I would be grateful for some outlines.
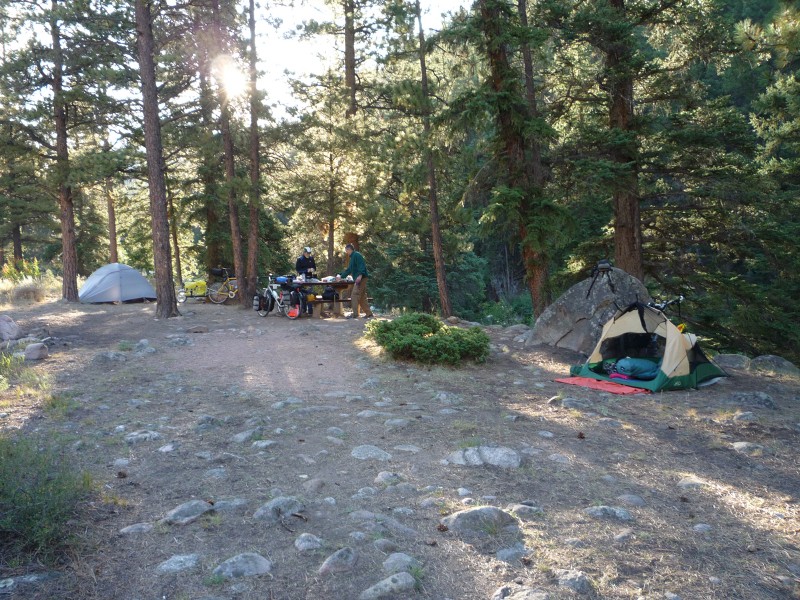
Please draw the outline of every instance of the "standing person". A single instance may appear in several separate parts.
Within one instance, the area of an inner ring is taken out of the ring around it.
[[[304,247],[302,254],[298,258],[296,262],[296,270],[298,274],[305,276],[306,280],[312,279],[316,270],[315,260],[313,256],[313,252],[311,247]]]
[[[365,314],[364,318],[371,318],[374,316],[368,304],[367,283],[369,275],[367,269],[365,260],[362,254],[355,250],[353,244],[349,243],[345,247],[345,251],[349,257],[349,262],[346,270],[338,274],[336,278],[338,281],[349,275],[353,276],[354,282],[351,297],[351,301],[352,315],[346,318],[358,318],[359,314],[359,306],[364,310]]]

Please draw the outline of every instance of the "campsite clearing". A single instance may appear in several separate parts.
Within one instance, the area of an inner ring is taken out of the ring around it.
[[[73,526],[79,542],[63,564],[49,568],[0,560],[0,579],[45,574],[39,583],[20,584],[13,597],[27,599],[192,598],[304,600],[356,598],[391,572],[384,562],[396,552],[408,555],[416,589],[400,595],[406,599],[490,599],[498,588],[545,590],[551,599],[574,598],[573,584],[588,598],[715,598],[760,600],[797,597],[800,572],[800,386],[796,380],[741,371],[707,389],[620,396],[555,383],[580,357],[569,352],[523,348],[518,329],[486,328],[493,345],[488,363],[455,369],[422,367],[390,361],[362,337],[363,321],[260,318],[251,310],[205,304],[182,306],[183,318],[154,321],[154,305],[78,305],[59,302],[4,310],[26,331],[44,328],[56,340],[49,359],[35,368],[53,376],[52,390],[64,400],[57,412],[11,389],[0,396],[3,430],[61,444],[76,466],[93,474],[99,492],[81,511]],[[471,534],[441,523],[442,517],[480,506],[515,514],[516,530],[488,521]],[[249,553],[261,555],[272,567],[269,575],[228,579],[215,570],[229,558]],[[183,525],[165,518],[176,506],[208,503],[212,510]]]

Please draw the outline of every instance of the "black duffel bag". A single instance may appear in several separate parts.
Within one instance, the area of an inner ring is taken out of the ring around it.
[[[331,286],[326,286],[323,291],[322,295],[322,299],[326,301],[335,301],[339,300],[339,293],[335,291],[335,289]]]

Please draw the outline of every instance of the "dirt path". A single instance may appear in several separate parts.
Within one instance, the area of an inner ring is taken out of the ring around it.
[[[182,318],[155,322],[152,305],[76,306],[57,304],[7,312],[27,331],[45,328],[57,342],[44,365],[70,403],[64,415],[51,414],[21,400],[9,410],[0,427],[60,440],[77,465],[93,474],[102,493],[83,513],[85,549],[52,579],[13,588],[14,598],[121,599],[348,599],[364,598],[487,599],[527,591],[529,598],[786,598],[796,594],[800,572],[798,463],[800,410],[797,383],[741,374],[710,389],[627,398],[553,383],[577,357],[523,349],[512,330],[488,329],[494,346],[488,363],[453,369],[420,367],[387,361],[362,337],[364,321],[265,318],[230,306],[186,304]],[[484,520],[476,531],[441,517],[480,507],[503,509],[515,522]],[[228,559],[244,555],[259,563],[262,574],[229,579],[219,569]],[[190,502],[197,512],[184,526],[163,520],[173,509]],[[395,576],[394,596],[368,590],[397,570],[411,573],[411,579]],[[30,567],[1,565],[0,579],[32,572]],[[598,519],[590,509],[613,508]]]

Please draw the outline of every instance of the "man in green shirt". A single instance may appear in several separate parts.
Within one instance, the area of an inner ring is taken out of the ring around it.
[[[353,244],[348,243],[345,247],[345,251],[349,257],[349,262],[346,270],[337,275],[337,281],[350,275],[353,277],[354,283],[351,296],[351,301],[352,315],[346,318],[358,318],[359,314],[359,305],[365,313],[364,318],[371,318],[374,316],[368,304],[367,282],[369,275],[367,269],[365,260],[362,254],[355,250]]]

